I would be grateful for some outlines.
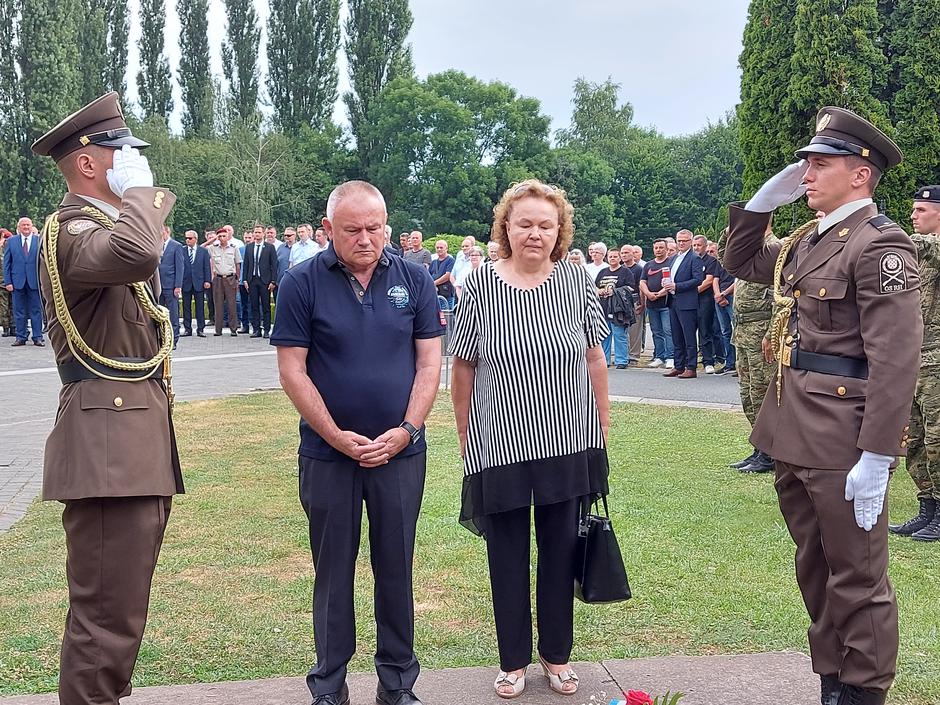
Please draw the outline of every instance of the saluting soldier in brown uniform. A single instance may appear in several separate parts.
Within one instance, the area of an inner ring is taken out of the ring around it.
[[[53,157],[69,188],[57,212],[48,217],[42,235],[39,279],[62,387],[56,421],[45,446],[43,499],[64,502],[63,523],[66,535],[69,606],[60,658],[59,697],[61,705],[114,704],[131,692],[130,682],[146,621],[152,577],[170,510],[172,495],[182,491],[181,473],[170,415],[169,356],[173,341],[166,310],[156,305],[160,280],[154,276],[162,251],[161,229],[176,199],[165,189],[154,188],[149,165],[136,149],[149,145],[130,134],[115,93],[111,92],[64,119],[31,147],[37,155]]]
[[[796,154],[801,160],[770,179],[745,206],[732,204],[725,267],[738,278],[774,284],[778,310],[774,335],[779,367],[762,405],[751,438],[753,445],[776,459],[776,487],[782,512],[796,544],[796,576],[812,623],[808,634],[814,672],[821,676],[821,702],[825,705],[882,705],[895,675],[898,646],[898,611],[894,592],[888,578],[886,491],[890,467],[905,450],[908,419],[916,381],[922,336],[917,259],[912,241],[900,227],[878,213],[871,196],[882,173],[902,161],[900,150],[885,134],[852,112],[827,106],[818,113],[816,136]],[[787,241],[766,243],[763,238],[772,210],[805,194],[810,208],[827,214],[799,229]]]

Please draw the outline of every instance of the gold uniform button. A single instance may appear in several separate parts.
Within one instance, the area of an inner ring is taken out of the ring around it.
[[[907,447],[907,443],[906,441],[902,441],[900,444],[901,449],[902,448],[906,448]]]
[[[910,426],[908,425],[903,428],[903,432],[906,433],[908,433],[910,429]]]
[[[792,281],[794,278],[794,274],[791,273],[787,278],[788,281]]]
[[[820,297],[824,297],[826,295],[826,291],[828,291],[824,288],[821,288],[819,291],[819,295]]]
[[[161,199],[165,198],[165,192],[161,191],[157,191],[155,195],[156,197]]]
[[[847,392],[846,388],[843,386],[839,386],[836,391],[839,396],[844,396]]]
[[[792,344],[794,339],[792,335],[787,335],[785,341],[787,345],[788,345]]]
[[[793,291],[794,298],[799,298],[801,295],[801,291],[797,289]]]
[[[123,399],[119,396],[114,398],[113,402],[114,406],[119,408],[124,405],[123,404]]]

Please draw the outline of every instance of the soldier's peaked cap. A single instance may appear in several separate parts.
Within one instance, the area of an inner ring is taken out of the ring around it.
[[[34,153],[41,156],[50,156],[57,162],[69,154],[92,144],[119,149],[124,145],[140,148],[146,147],[150,144],[133,136],[125,121],[119,102],[117,93],[112,91],[98,98],[65,118],[34,143],[31,148]]]
[[[902,153],[898,146],[885,134],[867,120],[848,110],[836,107],[826,106],[817,113],[816,134],[807,146],[797,151],[796,156],[803,159],[814,153],[842,156],[855,155],[863,158],[879,168],[882,172],[899,164],[902,160]]]
[[[940,203],[940,185],[928,185],[920,188],[914,196],[913,201]]]

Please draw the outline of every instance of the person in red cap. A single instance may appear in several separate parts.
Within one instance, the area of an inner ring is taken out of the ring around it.
[[[736,277],[773,285],[776,308],[772,326],[778,368],[752,430],[752,445],[775,459],[775,486],[783,515],[796,546],[796,577],[812,624],[808,633],[813,669],[820,676],[822,705],[883,705],[895,675],[899,640],[897,602],[888,575],[887,485],[890,469],[908,445],[907,421],[914,393],[922,338],[918,267],[913,241],[900,227],[879,213],[872,196],[882,174],[902,161],[901,151],[882,131],[853,112],[828,106],[817,114],[816,135],[795,155],[800,159],[769,179],[746,204],[731,204],[725,266]],[[774,210],[805,195],[810,209],[825,213],[781,242],[765,242],[764,233]]]
[[[116,92],[102,96],[63,120],[31,146],[36,155],[53,157],[69,188],[62,202],[43,227],[39,269],[49,334],[62,384],[56,421],[45,445],[42,499],[63,501],[69,607],[61,650],[58,694],[60,705],[115,705],[131,691],[131,679],[146,622],[152,577],[170,511],[172,496],[184,490],[172,424],[169,361],[173,335],[166,309],[158,306],[159,280],[155,275],[162,251],[161,230],[176,199],[167,189],[155,188],[148,162],[137,150],[148,146],[126,126]]]

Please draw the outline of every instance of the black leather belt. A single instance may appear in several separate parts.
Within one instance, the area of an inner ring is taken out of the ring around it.
[[[150,373],[145,375],[139,371],[116,370],[90,360],[86,362],[89,366],[107,376],[135,381],[145,379],[162,378],[163,364],[158,364]],[[99,379],[98,375],[89,370],[77,360],[73,359],[56,367],[63,385],[85,380]],[[146,358],[126,358],[119,357],[114,359],[121,362],[146,362]]]
[[[867,360],[805,351],[800,349],[798,345],[792,345],[789,363],[790,368],[811,371],[824,374],[851,377],[861,379],[868,379],[868,365]]]

